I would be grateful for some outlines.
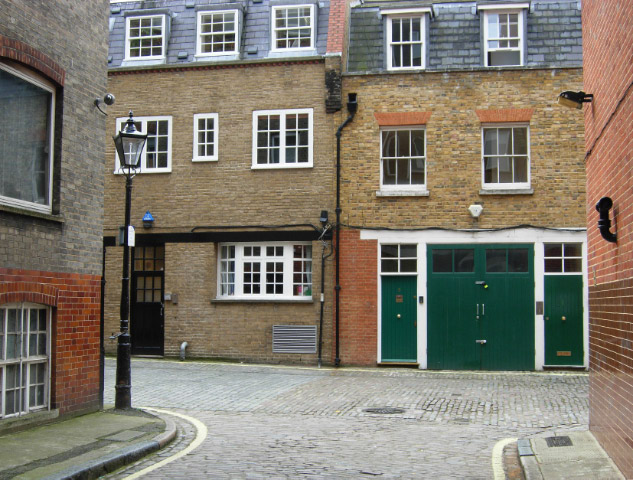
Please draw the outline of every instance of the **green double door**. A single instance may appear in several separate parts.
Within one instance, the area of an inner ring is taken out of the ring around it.
[[[534,254],[532,245],[498,244],[473,245],[447,245],[429,246],[427,250],[428,279],[427,292],[427,360],[429,369],[514,370],[533,370],[535,356],[534,333],[535,306],[534,299]]]

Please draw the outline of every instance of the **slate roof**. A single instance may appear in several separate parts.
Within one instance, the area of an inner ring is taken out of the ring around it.
[[[124,62],[125,50],[125,15],[133,12],[148,13],[169,13],[170,19],[169,37],[165,65],[179,65],[197,63],[218,63],[239,60],[272,59],[307,56],[324,55],[326,50],[329,8],[329,0],[239,0],[231,2],[215,0],[140,0],[129,2],[116,2],[110,4],[110,29],[108,67],[113,68],[124,66],[144,65],[143,61]],[[197,10],[206,6],[212,6],[242,11],[245,19],[241,35],[240,57],[212,57],[196,58]],[[272,6],[290,5],[304,5],[313,4],[316,9],[316,49],[299,52],[270,53],[271,34],[270,29]]]
[[[380,12],[386,8],[432,7],[433,15],[429,24],[426,71],[438,71],[483,68],[482,39],[482,13],[477,11],[477,4],[494,4],[496,0],[456,2],[408,1],[373,1],[369,0],[356,5],[351,10],[348,72],[378,72],[386,70],[385,50],[386,46],[384,15]],[[526,43],[527,52],[525,67],[582,67],[582,37],[580,4],[579,0],[521,0],[523,4],[530,3],[527,18]],[[517,0],[504,0],[496,3],[517,3]]]

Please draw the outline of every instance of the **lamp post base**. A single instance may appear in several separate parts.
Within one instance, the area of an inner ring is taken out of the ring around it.
[[[131,349],[130,336],[127,332],[121,334],[118,338],[116,375],[115,396],[115,409],[131,409]]]

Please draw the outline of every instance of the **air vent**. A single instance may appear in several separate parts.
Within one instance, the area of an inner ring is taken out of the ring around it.
[[[273,353],[316,353],[317,339],[317,326],[293,325],[273,325]]]

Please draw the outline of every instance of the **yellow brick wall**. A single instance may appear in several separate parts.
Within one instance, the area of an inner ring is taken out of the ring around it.
[[[578,69],[522,70],[517,70],[404,74],[348,75],[343,78],[343,99],[352,91],[358,94],[358,111],[352,123],[344,129],[342,139],[342,220],[347,224],[366,227],[418,228],[422,227],[465,228],[497,228],[525,224],[554,227],[585,227],[585,191],[583,117],[579,112],[556,105],[556,97],[563,90],[582,90],[582,71]],[[534,109],[530,124],[530,141],[531,195],[481,195],[481,123],[475,111],[490,109],[527,109]],[[426,127],[427,141],[427,179],[428,197],[376,197],[376,191],[380,189],[380,131],[374,112],[433,112]],[[478,221],[472,219],[467,208],[476,201],[484,206],[483,213]]]

